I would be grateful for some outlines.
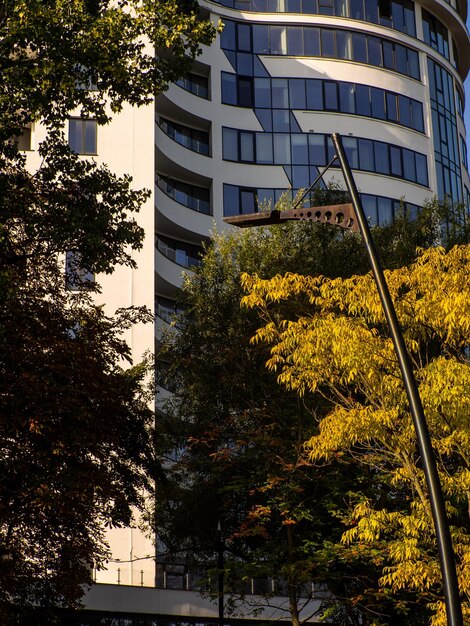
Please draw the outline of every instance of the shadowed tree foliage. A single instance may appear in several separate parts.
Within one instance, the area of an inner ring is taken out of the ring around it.
[[[243,270],[267,278],[287,272],[345,277],[368,270],[366,256],[359,237],[327,226],[309,223],[292,223],[270,228],[250,229],[214,236],[200,267],[186,280],[181,298],[186,311],[175,319],[175,329],[164,338],[161,357],[171,364],[169,376],[177,392],[157,424],[157,449],[166,460],[166,477],[158,485],[156,520],[161,539],[172,555],[201,563],[214,562],[217,521],[221,521],[225,539],[227,584],[235,595],[243,592],[236,579],[272,577],[288,596],[286,610],[296,625],[309,615],[300,612],[313,582],[326,583],[341,607],[343,620],[334,623],[355,624],[361,615],[374,615],[377,610],[396,617],[401,608],[386,596],[361,607],[358,596],[380,578],[380,563],[338,554],[337,548],[344,530],[344,512],[360,493],[380,499],[383,486],[373,481],[374,472],[341,455],[334,465],[312,466],[303,443],[316,433],[318,420],[330,411],[330,402],[319,394],[307,406],[297,394],[281,389],[264,365],[270,351],[263,343],[249,344],[259,322],[258,313],[238,306],[243,293],[239,279]],[[394,268],[415,257],[415,247],[429,245],[436,239],[435,202],[413,223],[403,215],[388,227],[373,230],[386,265]],[[293,304],[286,299],[276,312],[277,319],[308,313],[311,307],[308,298],[299,297]],[[328,204],[332,192],[317,192],[316,204]],[[414,615],[412,624],[427,623],[426,611]]]
[[[103,567],[108,552],[103,530],[106,525],[127,525],[131,520],[131,507],[141,505],[143,493],[153,472],[151,442],[152,415],[143,385],[148,365],[130,367],[130,352],[121,333],[131,325],[152,320],[148,312],[139,308],[120,311],[109,318],[97,304],[99,284],[83,284],[84,275],[113,271],[116,264],[135,266],[133,252],[141,247],[144,234],[135,217],[149,192],[135,189],[129,176],[116,176],[105,166],[70,151],[65,123],[71,114],[106,125],[125,104],[143,106],[189,69],[201,46],[212,42],[216,30],[200,13],[196,2],[169,0],[8,0],[0,5],[0,293],[0,611],[2,624],[14,623],[11,611],[33,605],[45,608],[76,605],[91,577],[91,567]],[[29,171],[27,153],[19,150],[33,125],[41,125],[38,170]],[[63,259],[69,250],[77,260],[66,281]]]

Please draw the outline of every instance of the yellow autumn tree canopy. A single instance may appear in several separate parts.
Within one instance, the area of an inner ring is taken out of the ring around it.
[[[433,626],[446,625],[434,531],[423,472],[420,465],[415,434],[399,369],[372,274],[340,279],[289,274],[268,280],[244,274],[241,279],[247,295],[241,301],[244,306],[258,309],[264,323],[251,341],[270,344],[271,354],[266,366],[278,375],[278,383],[304,397],[314,415],[315,397],[327,398],[330,409],[318,419],[318,433],[305,443],[311,463],[334,462],[338,455],[346,454],[373,469],[377,478],[390,488],[390,500],[386,506],[369,498],[357,503],[349,513],[349,525],[343,536],[343,545],[370,555],[371,547],[380,545],[386,554],[380,585],[392,591],[410,589],[421,595],[431,612]],[[386,272],[386,278],[414,368],[436,456],[449,516],[466,619],[470,621],[470,521],[470,249],[468,245],[455,247],[448,252],[440,248],[419,251],[416,262],[410,266]],[[310,302],[311,313],[295,315],[295,301]],[[287,320],[284,311],[292,313]]]

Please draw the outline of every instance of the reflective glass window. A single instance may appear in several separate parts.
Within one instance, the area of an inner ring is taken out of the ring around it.
[[[255,113],[262,126],[263,130],[267,132],[272,132],[272,113],[270,109],[255,109]]]
[[[256,208],[256,204],[255,189],[245,189],[241,188],[240,191],[240,206],[242,214],[250,214],[255,212],[257,207]]]
[[[272,114],[272,123],[274,132],[290,132],[289,117],[290,117],[288,109],[273,109]]]
[[[244,107],[253,107],[253,79],[246,77],[238,77],[238,102],[239,106]]]
[[[239,23],[237,25],[237,30],[238,44],[237,51],[251,52],[252,48],[251,43],[251,27],[249,24]]]
[[[270,26],[270,50],[271,54],[287,54],[287,48],[286,27],[276,26]]]
[[[386,174],[390,174],[390,167],[388,145],[384,143],[380,142],[374,142],[375,171],[381,173]]]
[[[408,67],[408,75],[418,80],[420,79],[419,58],[418,54],[416,51],[408,49],[407,51]]]
[[[254,53],[261,54],[269,54],[269,26],[265,25],[260,25],[256,24],[252,26],[253,30],[253,49]]]
[[[412,127],[420,132],[424,132],[424,124],[423,111],[423,107],[421,103],[415,100],[411,100],[412,122]]]
[[[336,57],[335,50],[335,42],[334,37],[335,31],[328,29],[321,29],[321,53],[323,57],[334,58]]]
[[[306,81],[307,108],[311,110],[323,110],[323,96],[322,81],[313,79],[311,79]]]
[[[272,104],[273,108],[289,108],[289,100],[288,79],[272,79]]]
[[[222,71],[221,78],[222,103],[232,105],[238,105],[237,98],[236,76]]]
[[[286,4],[286,11],[289,12],[296,13],[300,13],[302,9],[301,7],[302,5],[301,0],[285,0]]]
[[[393,209],[391,199],[379,196],[377,198],[377,210],[378,224],[383,225],[389,223],[393,220]]]
[[[407,49],[403,46],[399,44],[395,44],[395,54],[396,70],[404,74],[408,74],[408,60]]]
[[[415,152],[416,172],[416,182],[427,187],[428,184],[427,161],[425,155],[420,154]]]
[[[356,99],[356,110],[358,114],[366,116],[371,116],[370,92],[370,88],[365,85],[356,85],[356,91],[355,89]]]
[[[395,176],[402,177],[403,175],[401,154],[401,150],[397,147],[391,146],[390,149],[390,168],[391,174]]]
[[[378,4],[377,0],[364,0],[365,8],[365,21],[376,23],[378,22]]]
[[[403,161],[403,165],[404,171],[408,180],[416,181],[416,170],[415,153],[407,149],[403,149],[402,152]]]
[[[308,135],[304,134],[291,134],[292,160],[292,164],[308,164],[309,155],[308,154]],[[297,185],[295,186],[304,186],[302,185]]]
[[[324,102],[325,110],[330,110],[337,111],[339,108],[338,90],[338,86],[336,82],[324,81]]]
[[[376,225],[378,221],[377,212],[377,197],[369,194],[361,194],[361,200],[366,217],[371,225]]]
[[[358,139],[358,149],[359,157],[360,169],[367,171],[374,171],[374,152],[373,141],[364,139]]]
[[[271,108],[271,79],[257,78],[255,80],[255,107],[260,108]]]
[[[387,119],[391,121],[397,122],[399,120],[398,116],[397,97],[396,95],[389,92],[386,95]]]
[[[310,27],[304,31],[304,48],[306,56],[320,56],[320,30],[317,28]]]
[[[240,131],[240,161],[251,162],[255,161],[254,140],[254,134],[250,132]]]
[[[364,9],[362,0],[350,0],[350,17],[354,19],[364,20]]]
[[[239,189],[237,186],[226,184],[223,185],[224,205],[224,216],[231,216],[240,214],[239,195]]]
[[[273,152],[272,135],[267,133],[256,133],[256,147],[257,163],[264,164],[273,164]]]
[[[380,39],[376,37],[370,36],[367,39],[368,56],[369,62],[377,66],[382,66],[382,43]]]
[[[248,53],[237,52],[237,73],[250,76],[253,75],[253,54]]]
[[[383,67],[390,69],[395,69],[395,64],[394,51],[393,44],[388,41],[383,41],[382,49],[383,51]],[[372,64],[375,64],[373,60],[368,61]]]
[[[384,92],[385,91],[371,87],[370,91],[371,95],[371,105],[372,117],[380,119],[386,119],[385,110],[385,105]]]
[[[334,1],[332,0],[318,0],[318,13],[324,15],[334,15]]]
[[[90,120],[79,118],[71,118],[69,121],[69,128],[68,141],[70,149],[77,154],[97,154],[97,122],[94,120]]]
[[[340,108],[341,112],[354,114],[356,113],[355,98],[355,88],[354,84],[342,82],[340,85]]]
[[[238,134],[235,129],[223,128],[223,158],[227,160],[238,161]]]
[[[290,143],[290,134],[273,134],[274,146],[274,162],[277,164],[291,164]]]
[[[307,105],[306,104],[306,100],[305,79],[289,79],[289,89],[290,107],[293,109],[305,109]]]
[[[287,30],[287,54],[292,56],[303,55],[304,51],[303,40],[303,28],[291,26]]]
[[[343,145],[351,168],[356,169],[359,167],[358,146],[357,138],[345,137],[343,139]]]
[[[324,136],[322,135],[308,134],[309,157],[310,165],[326,165],[325,151],[325,147]]]
[[[351,33],[343,30],[337,30],[336,33],[337,58],[347,60],[352,58],[352,44]]]
[[[353,60],[358,62],[367,63],[367,41],[366,36],[358,33],[353,33],[352,39],[353,55]]]
[[[236,41],[236,23],[227,19],[224,23],[224,28],[220,36],[221,38],[221,45],[222,49],[233,50],[237,50]]]
[[[411,111],[410,102],[409,98],[399,95],[398,97],[400,116],[400,122],[404,125],[408,127],[412,127]]]
[[[293,166],[292,171],[292,184],[294,189],[301,189],[301,188],[305,189],[309,186],[310,182],[309,175],[309,166],[296,165],[298,166]]]
[[[275,206],[275,189],[259,188],[257,191],[257,197],[258,205],[263,205],[263,209],[265,207],[273,210]]]

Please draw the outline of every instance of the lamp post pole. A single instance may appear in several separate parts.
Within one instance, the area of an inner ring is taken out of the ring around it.
[[[291,210],[235,216],[223,220],[229,223],[242,227],[279,223],[296,220],[320,221],[336,225],[346,229],[360,231],[364,240],[375,280],[397,357],[405,388],[417,437],[418,445],[428,489],[437,542],[445,599],[448,626],[463,626],[463,620],[454,555],[443,495],[431,440],[411,363],[383,271],[345,151],[339,133],[333,133],[332,138],[336,153],[321,175],[338,159],[352,200],[352,204],[305,208],[299,206],[304,198],[313,186],[311,185]]]
[[[348,161],[339,134],[334,132],[332,138],[348,190],[351,196],[360,230],[366,246],[373,273],[400,367],[417,437],[418,445],[427,484],[436,534],[445,597],[448,626],[463,626],[463,621],[454,555],[443,495],[434,454],[421,400],[409,357],[377,252]]]

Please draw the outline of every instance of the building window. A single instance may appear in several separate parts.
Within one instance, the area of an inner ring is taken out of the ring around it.
[[[20,134],[13,136],[11,140],[17,147],[18,151],[30,151],[32,143],[32,131],[30,126],[24,128]]]
[[[165,236],[157,236],[157,248],[164,256],[181,266],[188,268],[201,265],[202,247],[197,245],[179,241]]]
[[[436,17],[423,8],[422,7],[423,30],[424,41],[430,46],[448,59],[450,59],[448,30]]]
[[[209,77],[189,72],[182,78],[176,81],[176,84],[185,90],[190,92],[200,97],[205,99],[209,99]]]
[[[221,37],[221,46],[237,74],[246,76],[266,75],[266,70],[255,63],[256,54],[308,56],[348,60],[386,68],[420,80],[418,52],[396,42],[371,35],[338,29],[322,28],[307,26],[283,26],[264,24],[253,25],[225,20],[225,29]],[[237,42],[243,41],[243,49],[236,47]],[[246,30],[250,28],[250,36]]]
[[[325,134],[283,133],[259,133],[227,128],[223,128],[223,158],[230,161],[255,163],[261,165],[271,163],[276,165],[293,166],[325,166],[330,159],[333,152],[331,138]],[[428,187],[427,159],[425,155],[405,148],[378,141],[348,137],[347,142],[351,153],[357,154],[355,168],[363,171],[374,172],[401,178]],[[254,149],[262,144],[262,153]]]
[[[162,191],[179,203],[193,210],[209,215],[210,213],[210,190],[205,188],[175,180],[165,176],[160,175],[157,180],[157,184]]]
[[[395,93],[373,87],[346,82],[317,79],[306,79],[268,78],[254,77],[250,82],[250,99],[252,84],[255,112],[265,131],[295,131],[299,128],[292,124],[292,118],[283,114],[282,121],[279,109],[295,109],[319,111],[337,111],[342,113],[362,115],[388,121],[402,125],[420,132],[424,132],[423,106],[421,102]],[[236,88],[238,76],[222,71],[222,102],[230,105],[245,106],[239,103],[239,95]],[[262,111],[262,109],[272,109],[272,111]]]
[[[71,118],[69,121],[69,146],[72,151],[78,154],[88,154],[92,155],[97,154],[97,122],[94,120],[90,120],[79,118]]]
[[[345,17],[383,25],[406,33],[412,36],[416,36],[415,14],[413,1],[409,0],[381,0],[375,3],[368,0],[214,0],[217,4],[245,11],[277,13],[284,13],[313,14]]]
[[[71,290],[77,290],[89,288],[93,285],[95,279],[93,272],[83,267],[81,254],[77,251],[67,251],[66,255],[65,266],[66,287]]]
[[[437,196],[442,200],[448,197],[455,201],[462,201],[461,161],[459,151],[459,143],[457,127],[454,82],[450,73],[432,59],[428,57],[428,72],[432,119],[432,133],[435,157],[437,181]]]
[[[179,144],[193,151],[197,152],[206,156],[210,155],[209,132],[185,126],[164,118],[160,118],[159,125],[162,130],[166,134]]]
[[[168,323],[172,322],[175,315],[181,314],[184,310],[184,307],[176,302],[175,300],[169,299],[162,296],[156,296],[156,314],[162,319]]]
[[[467,149],[466,142],[462,135],[460,135],[461,156],[462,163],[463,163],[465,168],[468,173],[468,162]]]

